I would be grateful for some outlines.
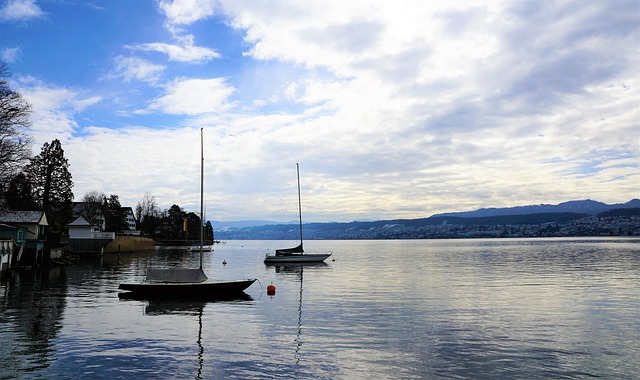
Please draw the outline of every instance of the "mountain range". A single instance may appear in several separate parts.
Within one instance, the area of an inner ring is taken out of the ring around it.
[[[565,202],[555,205],[549,204],[531,205],[502,208],[483,208],[473,211],[456,212],[435,214],[430,218],[449,217],[473,218],[484,217],[523,215],[550,213],[570,213],[594,215],[607,211],[617,209],[621,209],[640,208],[640,199],[633,199],[625,203],[609,204],[588,199],[586,200],[577,200]],[[229,221],[225,222],[211,221],[214,230],[222,230],[238,228],[261,226],[298,224],[298,221],[280,222],[261,220]]]
[[[562,203],[555,205],[547,204],[499,208],[484,208],[473,211],[436,214],[426,218],[371,221],[357,221],[345,223],[332,222],[324,223],[304,223],[304,239],[342,239],[387,238],[474,237],[485,236],[488,229],[498,230],[495,226],[525,226],[518,232],[514,232],[514,236],[542,236],[537,232],[530,232],[535,228],[549,228],[548,224],[555,224],[555,229],[560,229],[559,225],[566,226],[596,216],[601,218],[610,217],[625,218],[629,220],[623,232],[605,232],[603,225],[595,225],[591,222],[585,222],[589,226],[582,228],[566,227],[563,236],[582,236],[586,234],[636,234],[636,230],[640,230],[640,199],[633,199],[629,202],[618,204],[607,204],[587,199]],[[212,222],[216,239],[263,239],[294,240],[298,238],[297,221],[282,223],[266,221]],[[558,236],[557,230],[554,235],[547,236]]]
[[[504,208],[483,208],[473,211],[460,212],[437,214],[433,216],[482,217],[513,215],[523,215],[545,213],[576,213],[594,215],[607,211],[615,209],[621,209],[636,208],[640,207],[640,199],[633,199],[628,202],[619,204],[608,204],[588,199],[584,200],[569,201],[555,205],[547,204],[520,206]]]

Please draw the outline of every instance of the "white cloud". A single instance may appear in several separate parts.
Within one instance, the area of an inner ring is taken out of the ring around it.
[[[64,151],[71,156],[77,196],[95,189],[120,195],[123,204],[133,206],[148,190],[167,208],[175,203],[188,208],[197,208],[198,127],[206,127],[208,196],[219,204],[213,218],[295,220],[295,162],[300,162],[305,221],[419,217],[441,212],[590,198],[608,202],[623,202],[638,194],[639,81],[638,16],[632,2],[619,1],[615,7],[593,2],[538,3],[534,2],[431,2],[417,1],[375,2],[354,0],[315,2],[161,1],[159,5],[173,34],[174,42],[128,45],[129,50],[166,53],[170,60],[164,67],[139,58],[119,58],[113,75],[129,81],[138,80],[153,83],[162,95],[137,88],[126,94],[140,97],[127,103],[149,105],[128,119],[113,119],[112,130],[96,121],[68,141]],[[77,113],[100,99],[57,86],[32,86],[29,96],[37,107],[37,132],[71,136],[78,123],[88,123]],[[234,69],[213,50],[195,46],[194,40],[213,28],[206,22],[230,25],[244,36],[245,56]],[[153,127],[169,118],[179,126],[166,130]],[[179,78],[159,88],[160,74]],[[175,63],[200,62],[198,66]]]
[[[35,4],[35,0],[10,0],[5,3],[4,7],[0,8],[0,20],[19,21],[43,17],[46,14]]]
[[[165,69],[165,66],[155,64],[146,60],[136,57],[117,56],[114,61],[115,67],[112,73],[109,74],[108,77],[122,77],[126,83],[132,80],[136,80],[153,83],[157,82]]]
[[[98,190],[108,194],[117,194],[123,205],[134,207],[147,190],[155,195],[163,208],[168,208],[175,203],[194,210],[199,200],[199,165],[198,134],[195,128],[170,129],[160,130],[135,126],[122,129],[114,129],[98,127],[85,128],[83,135],[73,139],[64,144],[65,156],[69,159],[71,172],[74,177],[74,194],[78,198],[93,190]],[[82,173],[81,177],[73,173]]]
[[[192,35],[185,35],[176,38],[180,44],[156,43],[148,43],[130,46],[131,49],[142,51],[151,51],[166,54],[171,61],[184,62],[205,62],[215,58],[219,58],[221,56],[215,50],[194,45],[194,39]]]
[[[78,113],[99,102],[101,98],[97,96],[86,97],[79,92],[68,88],[47,84],[30,77],[23,77],[18,79],[18,85],[17,89],[24,97],[27,102],[32,105],[32,132],[34,136],[36,147],[57,138],[63,142],[70,138],[78,126],[75,118]]]
[[[166,16],[170,24],[189,24],[202,19],[212,16],[215,12],[216,8],[215,1],[205,0],[161,0],[159,3],[159,7]]]
[[[174,81],[167,86],[165,95],[153,101],[148,110],[158,110],[163,113],[185,115],[195,115],[209,113],[218,113],[227,110],[231,105],[228,101],[229,96],[234,92],[233,87],[227,85],[223,78],[212,78],[210,79],[178,79]]]
[[[0,59],[5,62],[8,63],[13,63],[17,61],[20,57],[21,53],[21,49],[16,47],[14,48],[7,48],[3,49],[0,55]]]
[[[282,1],[268,5],[222,2],[221,11],[228,15],[233,26],[246,32],[247,55],[259,61],[277,61],[306,66],[308,73],[282,87],[281,99],[291,99],[318,110],[310,119],[299,118],[295,126],[281,125],[272,129],[261,129],[261,137],[272,155],[282,154],[317,163],[318,173],[329,173],[315,194],[319,204],[366,215],[376,203],[387,216],[406,202],[428,211],[434,203],[457,205],[505,205],[588,197],[618,202],[637,193],[638,167],[603,168],[596,173],[566,177],[566,172],[579,170],[583,160],[598,160],[599,152],[612,150],[637,157],[637,152],[624,141],[630,136],[638,136],[638,55],[621,53],[638,44],[638,36],[629,38],[635,15],[620,9],[613,10],[598,3],[563,3],[544,10],[534,3],[476,3],[463,1],[452,5],[405,1],[392,3],[350,2],[304,3]],[[624,91],[622,83],[632,84],[635,91]],[[620,32],[610,29],[613,24],[621,28]],[[585,144],[599,149],[584,149]],[[604,185],[588,186],[593,181]]]

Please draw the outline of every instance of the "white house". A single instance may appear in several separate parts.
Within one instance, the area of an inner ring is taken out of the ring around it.
[[[115,239],[115,232],[100,232],[98,227],[91,224],[82,214],[73,221],[67,225],[69,229],[69,244],[68,249],[72,252],[99,253],[106,244]]]
[[[99,232],[99,228],[93,225],[82,215],[81,215],[68,225],[69,231],[69,239],[92,238],[94,232]]]

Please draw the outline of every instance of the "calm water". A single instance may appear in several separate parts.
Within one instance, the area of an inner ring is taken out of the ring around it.
[[[197,266],[198,254],[170,250],[84,258],[69,267],[3,277],[0,286],[0,378],[66,379],[71,378],[201,378],[206,379],[229,378],[247,379],[272,378],[382,379],[415,378],[608,378],[625,379],[639,378],[640,366],[640,240],[618,239],[504,240],[308,241],[306,249],[332,250],[334,260],[320,266],[278,268],[262,264],[265,251],[290,244],[267,241],[227,242],[205,258],[206,274],[217,279],[259,278],[246,292],[252,299],[229,302],[151,302],[119,299],[117,287],[120,282],[141,280],[147,266]],[[266,286],[272,282],[278,288],[275,297],[266,296]]]

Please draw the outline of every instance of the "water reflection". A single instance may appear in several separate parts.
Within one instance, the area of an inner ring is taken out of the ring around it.
[[[324,262],[320,262],[318,263],[282,263],[274,265],[265,264],[268,266],[274,266],[276,274],[282,274],[293,278],[300,282],[299,289],[298,316],[297,323],[297,332],[295,340],[294,339],[295,345],[294,357],[296,365],[300,364],[300,350],[303,344],[302,336],[303,297],[304,269],[311,270],[327,269],[330,267]]]
[[[263,250],[252,248],[265,243],[246,243],[234,253],[230,243],[205,258],[206,273],[225,278],[244,278],[247,270],[265,285],[272,281],[278,288],[275,297],[262,296],[264,289],[256,285],[247,290],[248,296],[233,300],[128,299],[119,297],[119,283],[140,280],[148,266],[163,267],[197,265],[198,255],[175,251],[84,257],[68,267],[4,277],[0,280],[0,379],[27,378],[272,378],[309,379],[324,378],[347,379],[368,375],[378,378],[637,378],[640,347],[638,320],[640,305],[640,239],[595,242],[551,240],[367,241],[329,242],[338,261],[319,265],[289,265],[263,266]]]
[[[167,307],[168,314],[173,308],[179,315],[181,310],[188,312],[190,306],[195,302],[196,304],[200,303],[205,304],[211,302],[211,303],[220,302],[245,302],[254,300],[251,296],[244,292],[227,296],[220,296],[201,294],[193,294],[195,295],[184,294],[179,298],[175,298],[175,296],[167,297],[160,295],[151,295],[147,294],[143,295],[139,295],[133,292],[122,292],[117,295],[122,300],[148,301],[149,305],[154,305],[162,307]]]
[[[202,333],[203,327],[202,317],[207,301],[188,301],[155,299],[148,301],[144,309],[144,315],[149,316],[177,315],[190,316],[197,316],[198,320],[198,328],[196,344],[198,348],[197,355],[198,368],[195,377],[197,379],[203,379],[204,354],[203,337]]]
[[[198,327],[196,343],[197,347],[197,362],[198,364],[195,379],[203,379],[203,372],[205,352],[203,341],[203,312],[207,304],[223,302],[228,303],[236,302],[241,303],[254,300],[244,292],[231,298],[201,298],[203,297],[177,299],[157,297],[151,298],[140,297],[128,292],[117,294],[122,302],[141,302],[144,304],[143,315],[152,317],[165,316],[173,316],[177,315],[185,317],[197,317],[197,323]]]
[[[66,304],[65,298],[67,291],[67,281],[65,268],[58,267],[27,271],[11,272],[0,277],[0,292],[2,299],[0,306],[0,325],[2,329],[0,333],[0,341],[4,342],[1,346],[2,367],[10,374],[18,374],[23,371],[30,371],[47,367],[51,361],[52,352],[54,347],[53,340],[57,337],[62,325],[62,320]],[[18,344],[5,344],[11,341]]]
[[[195,316],[201,314],[207,303],[206,301],[171,301],[163,300],[159,301],[156,300],[152,301],[145,302],[144,315],[151,316],[174,315]]]

